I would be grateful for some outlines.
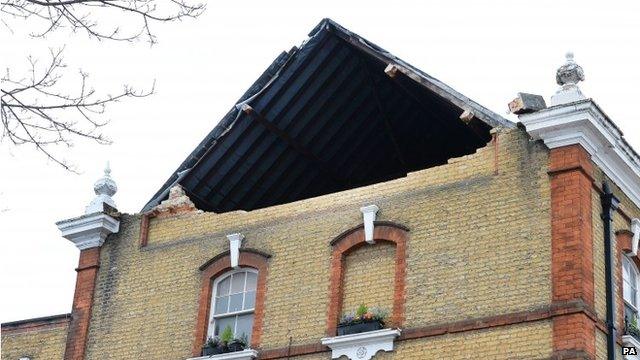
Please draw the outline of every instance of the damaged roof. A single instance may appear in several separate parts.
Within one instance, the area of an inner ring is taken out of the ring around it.
[[[303,44],[279,55],[275,60],[183,162],[143,208],[143,212],[150,210],[166,198],[171,187],[179,183],[199,209],[217,212],[257,209],[406,176],[409,172],[443,164],[450,158],[470,154],[490,140],[490,129],[496,127],[515,127],[513,123],[473,101],[441,82],[329,19],[323,19],[311,32]]]

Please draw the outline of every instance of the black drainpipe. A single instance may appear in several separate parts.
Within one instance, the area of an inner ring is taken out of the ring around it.
[[[606,301],[607,348],[607,360],[615,360],[616,329],[615,324],[615,309],[614,286],[614,258],[615,252],[613,248],[612,235],[612,227],[613,215],[619,205],[619,201],[612,192],[606,180],[602,185],[603,192],[601,195],[602,212],[601,217],[603,221],[604,229],[605,264]]]

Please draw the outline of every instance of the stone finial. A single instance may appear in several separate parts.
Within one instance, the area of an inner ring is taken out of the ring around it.
[[[558,68],[556,75],[556,80],[557,84],[562,86],[569,85],[577,85],[577,83],[585,80],[584,73],[582,67],[577,64],[574,60],[574,54],[571,52],[567,52],[565,56],[566,58],[566,63]]]
[[[81,250],[93,248],[102,246],[108,235],[119,231],[119,221],[115,203],[111,197],[117,192],[117,187],[115,181],[110,177],[111,170],[108,162],[105,167],[103,177],[96,181],[94,185],[94,189],[96,196],[85,209],[85,215],[78,217],[60,221],[56,223],[63,237],[71,241]]]
[[[571,52],[566,52],[566,62],[556,70],[556,83],[562,87],[551,98],[551,106],[565,104],[585,99],[585,97],[580,90],[577,84],[585,79],[584,72],[581,66],[578,65],[574,60],[574,54]]]
[[[115,182],[111,177],[111,171],[109,163],[108,161],[104,170],[104,175],[94,183],[94,191],[96,196],[86,208],[85,213],[87,214],[104,211],[104,203],[116,210],[116,205],[112,197],[117,191],[117,186]]]

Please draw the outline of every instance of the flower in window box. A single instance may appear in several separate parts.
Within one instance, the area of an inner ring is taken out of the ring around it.
[[[241,351],[247,348],[248,343],[248,339],[247,335],[243,333],[240,337],[235,337],[231,326],[227,325],[223,331],[220,336],[220,347],[223,348],[223,352],[232,352]]]
[[[626,333],[633,336],[638,339],[640,339],[640,329],[638,328],[638,324],[637,317],[632,317],[631,321],[626,321]],[[629,319],[624,319],[627,320]]]
[[[239,338],[235,338],[230,341],[228,345],[229,351],[231,352],[240,351],[244,350],[247,346],[247,338],[246,334],[242,334]]]
[[[218,337],[214,336],[215,337],[208,337],[207,341],[203,347],[202,354],[203,356],[220,354],[225,352],[225,348]]]
[[[382,329],[384,326],[384,320],[388,315],[387,311],[377,308],[373,308],[369,309],[366,305],[362,304],[358,308],[355,313],[348,313],[342,316],[337,328],[338,336],[372,331]]]

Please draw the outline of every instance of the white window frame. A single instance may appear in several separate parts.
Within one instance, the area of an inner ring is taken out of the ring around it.
[[[248,267],[242,267],[224,273],[216,278],[213,282],[210,300],[210,315],[207,332],[208,336],[214,336],[215,322],[217,318],[234,316],[248,314],[254,314],[254,318],[252,322],[252,327],[255,320],[255,303],[253,308],[249,309],[225,313],[216,315],[215,312],[215,302],[218,285],[220,282],[234,274],[238,273],[249,272],[256,274],[257,278],[259,275],[258,270]],[[245,275],[245,281],[244,288],[246,291],[246,284],[247,278]],[[236,327],[232,330],[236,335]],[[244,296],[242,306],[244,308]],[[257,292],[257,282],[256,284],[256,294]],[[237,328],[237,321],[235,325]],[[247,334],[250,336],[253,334]],[[231,287],[231,282],[229,286]]]
[[[625,254],[623,258],[622,271],[622,278],[623,276],[622,283],[623,287],[622,292],[624,304],[634,310],[638,321],[640,321],[640,310],[637,305],[640,305],[640,272],[637,267],[635,263]],[[637,306],[628,302],[624,295],[624,287],[628,285],[625,284],[628,282],[624,277],[625,272],[624,267],[625,262],[629,263],[631,271],[635,272],[636,284],[635,293],[634,293]]]

